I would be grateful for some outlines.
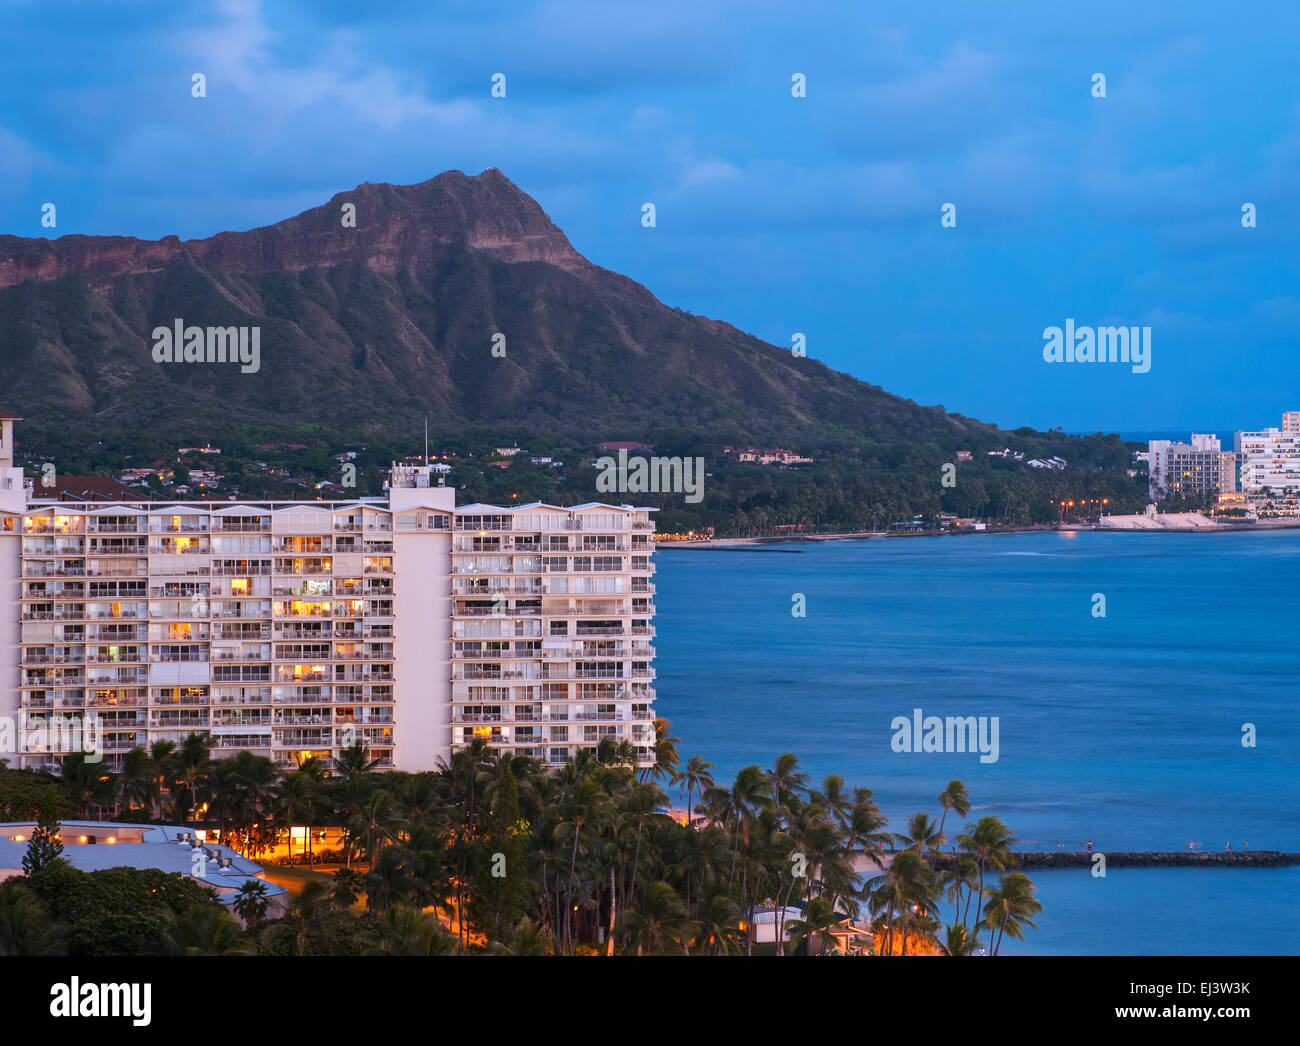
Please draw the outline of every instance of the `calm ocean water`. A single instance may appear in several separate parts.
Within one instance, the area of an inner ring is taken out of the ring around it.
[[[671,550],[657,556],[658,711],[673,722],[684,758],[702,752],[727,779],[746,763],[769,767],[780,753],[794,751],[815,780],[831,772],[871,789],[897,831],[915,811],[938,812],[936,795],[951,777],[966,782],[977,814],[996,813],[1030,849],[1077,849],[1090,838],[1096,850],[1182,850],[1190,839],[1208,850],[1251,848],[1300,851],[1300,711],[1297,706],[1300,649],[1295,600],[1300,578],[1300,531],[1254,534],[1078,534],[980,535],[799,544],[803,552]],[[1024,944],[1004,943],[1004,950],[1039,953],[1232,954],[1294,952],[1300,870],[1112,869],[1104,880],[1084,870],[1035,873],[1045,911]],[[891,719],[920,707],[926,715],[999,716],[1000,759],[987,765],[971,754],[893,753]],[[1106,618],[1092,617],[1094,592],[1106,596]],[[1257,747],[1241,745],[1244,723],[1255,724]],[[795,593],[806,596],[807,617],[790,614]]]

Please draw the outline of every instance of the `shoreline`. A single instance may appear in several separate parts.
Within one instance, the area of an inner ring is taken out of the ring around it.
[[[674,549],[732,549],[759,548],[763,546],[829,542],[834,541],[1005,535],[1010,534],[1076,532],[1127,534],[1199,534],[1258,533],[1264,531],[1300,529],[1300,518],[1274,521],[1207,526],[1185,525],[1163,525],[1156,527],[1122,526],[1101,526],[1097,524],[1044,524],[981,530],[905,532],[842,532],[830,534],[803,534],[787,536],[771,536],[655,541],[656,551]]]
[[[934,538],[976,535],[997,535],[1048,532],[1059,530],[1060,526],[1053,524],[1042,524],[1017,527],[1001,527],[979,531],[971,529],[954,531],[842,532],[824,534],[800,534],[788,536],[764,536],[662,541],[655,541],[656,550],[679,548],[684,549],[737,548],[808,543],[814,544],[835,541],[889,539],[908,538]]]

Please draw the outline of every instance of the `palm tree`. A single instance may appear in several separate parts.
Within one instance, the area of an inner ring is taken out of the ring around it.
[[[368,760],[365,746],[358,742],[340,752],[337,758],[336,767],[339,777],[350,782],[356,779],[374,771],[378,766],[378,760]]]
[[[642,772],[643,778],[657,780],[670,778],[677,769],[679,762],[678,748],[681,739],[671,735],[672,724],[664,718],[658,717],[652,721],[655,735],[654,763]]]
[[[397,903],[407,901],[415,891],[416,883],[406,850],[398,845],[385,848],[376,861],[373,872],[368,872],[365,881],[370,908],[374,911],[386,912]],[[460,920],[464,921],[464,910],[460,911]]]
[[[979,874],[979,866],[972,854],[962,853],[953,855],[940,873],[940,886],[946,890],[946,896],[949,902],[954,904],[954,918],[960,918],[963,926],[967,923],[965,913],[969,908],[969,899],[973,894],[978,884]],[[961,900],[964,893],[968,898],[964,910]]]
[[[90,807],[108,806],[113,800],[114,787],[112,779],[97,762],[88,762],[84,752],[73,752],[64,757],[62,768],[62,781],[78,802],[81,819],[88,819]]]
[[[636,825],[636,843],[631,864],[631,879],[627,895],[633,904],[636,898],[636,879],[640,864],[641,846],[644,829],[647,819],[654,815],[657,808],[666,802],[666,797],[657,785],[646,783],[633,783],[624,802],[624,808]]]
[[[798,795],[806,790],[807,773],[799,770],[799,758],[792,753],[785,753],[778,758],[772,770],[767,772],[767,778],[771,791],[772,798],[778,807],[787,807]]]
[[[950,810],[956,813],[960,817],[966,817],[970,809],[970,804],[966,786],[959,780],[951,780],[946,789],[938,796],[943,812],[939,825],[938,832],[942,834],[947,815]]]
[[[211,762],[204,778],[201,792],[199,797],[209,810],[209,819],[217,821],[219,830],[218,837],[223,844],[228,845],[227,834],[231,811],[236,805],[239,785],[237,763],[232,759],[221,759]]]
[[[724,893],[718,892],[700,906],[698,929],[692,943],[694,949],[707,955],[737,955],[742,953],[746,934],[740,929],[740,912],[734,901]]]
[[[152,813],[153,789],[152,761],[149,754],[143,747],[136,747],[129,750],[124,757],[123,766],[117,777],[119,788],[119,802],[125,803],[127,807],[139,806],[148,808]]]
[[[865,788],[856,788],[852,807],[842,826],[845,832],[845,849],[851,853],[862,852],[875,860],[878,866],[882,866],[881,855],[884,845],[892,840],[890,834],[884,831],[887,821],[872,798],[872,790]]]
[[[770,785],[766,776],[759,766],[753,765],[740,770],[726,798],[727,815],[733,827],[733,852],[731,878],[734,879],[736,863],[739,854],[742,832],[748,841],[751,826],[756,822],[759,811],[770,805]]]
[[[366,842],[368,869],[372,871],[383,849],[385,841],[394,839],[402,826],[392,807],[392,798],[389,792],[382,788],[376,788],[368,797],[365,805],[354,819],[351,826]]]
[[[271,759],[242,750],[235,758],[234,792],[230,802],[230,816],[233,834],[243,847],[246,855],[257,857],[268,842],[274,842],[277,834],[270,824],[274,810],[276,781],[279,776]]]
[[[883,916],[886,921],[887,931],[885,953],[893,955],[893,936],[895,923],[903,928],[902,953],[906,954],[908,932],[919,920],[931,917],[934,911],[934,894],[937,887],[930,867],[915,850],[906,850],[892,856],[888,869],[867,884],[867,896],[869,909],[874,916]]]
[[[256,948],[253,942],[245,935],[239,921],[229,912],[214,902],[195,902],[179,913],[167,909],[164,914],[160,942],[161,953],[165,955],[255,955]]]
[[[908,843],[908,848],[924,854],[941,846],[946,840],[926,813],[916,813],[909,818],[907,833],[897,836],[898,843]]]
[[[244,882],[236,893],[236,898],[231,907],[246,926],[253,926],[265,916],[269,906],[267,883],[259,879],[249,879]]]
[[[318,879],[309,879],[303,885],[293,902],[293,911],[305,926],[315,923],[334,904],[332,891]]]
[[[174,781],[174,761],[176,746],[172,741],[156,741],[151,746],[149,752],[149,770],[150,774],[149,793],[151,812],[156,820],[162,818],[162,797],[164,792],[170,790]]]
[[[508,954],[516,956],[545,956],[554,954],[553,943],[542,926],[525,916],[516,926],[505,949]]]
[[[0,956],[42,956],[62,954],[62,932],[51,920],[40,899],[17,878],[0,882]]]
[[[1014,938],[1023,940],[1023,929],[1026,925],[1035,929],[1037,924],[1030,918],[1041,911],[1041,905],[1034,896],[1034,885],[1028,876],[1020,872],[1013,872],[1001,877],[998,887],[990,892],[984,911],[983,924],[989,928],[991,934],[996,930],[997,935],[992,954],[997,956],[1004,933],[1009,933]]]
[[[333,884],[330,891],[331,902],[342,908],[350,908],[356,903],[364,889],[364,881],[362,875],[350,868],[343,868],[335,870],[333,877]]]
[[[574,793],[565,804],[559,827],[567,829],[564,834],[571,834],[568,879],[565,895],[563,918],[564,935],[563,942],[567,952],[571,953],[574,945],[573,922],[573,897],[579,847],[583,837],[583,830],[589,821],[606,816],[608,812],[605,796],[594,780],[587,778],[578,782]]]
[[[710,771],[716,768],[715,764],[706,761],[702,755],[691,756],[684,770],[672,773],[671,784],[676,785],[684,781],[688,792],[687,815],[687,825],[692,824],[694,815],[693,796],[696,790],[702,793],[707,789],[714,787],[715,781]]]
[[[978,940],[970,935],[965,925],[961,923],[954,923],[947,926],[945,943],[940,946],[942,954],[950,956],[970,956],[978,946]]]
[[[975,858],[978,868],[978,897],[984,898],[984,881],[986,870],[990,867],[998,871],[1004,871],[1014,858],[1011,848],[1017,841],[1003,822],[995,816],[981,817],[974,827],[958,837],[958,845]]]
[[[197,812],[199,784],[205,775],[210,759],[210,743],[204,734],[190,733],[174,756],[175,791],[173,805],[177,823],[189,824]]]
[[[832,774],[824,778],[821,791],[812,793],[809,799],[822,805],[841,827],[847,830],[851,819],[855,800],[846,793],[844,780],[838,775]],[[865,790],[868,798],[870,794],[869,790]]]
[[[812,897],[805,906],[800,919],[790,921],[789,925],[791,943],[797,951],[806,946],[811,950],[811,942],[820,934],[822,938],[818,954],[824,952],[830,929],[841,921],[830,902],[822,897]],[[778,936],[777,950],[779,955],[784,945]]]
[[[318,793],[318,782],[307,773],[298,770],[287,774],[280,784],[277,797],[277,813],[286,830],[288,854],[292,865],[292,827],[299,823],[305,824],[304,852],[311,860],[310,849],[311,822]]]
[[[727,832],[715,823],[707,823],[700,829],[682,834],[679,839],[681,848],[678,859],[669,870],[670,874],[681,882],[686,905],[689,910],[693,893],[703,899],[720,883],[728,858],[728,848]]]
[[[455,946],[451,937],[444,932],[436,916],[406,905],[397,905],[387,911],[380,922],[381,948],[384,953],[409,956],[435,956],[451,954]]]
[[[626,948],[634,948],[637,956],[648,952],[665,955],[680,955],[685,953],[687,943],[696,930],[675,891],[668,882],[657,881],[649,885],[645,900],[639,908],[626,911],[621,920],[620,929]]]

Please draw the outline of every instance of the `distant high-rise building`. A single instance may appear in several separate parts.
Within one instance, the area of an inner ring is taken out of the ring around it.
[[[1291,489],[1300,490],[1300,412],[1283,413],[1282,429],[1272,428],[1251,432],[1242,431],[1235,434],[1235,446],[1241,461],[1240,474],[1240,489],[1251,494],[1266,491],[1278,493]]]
[[[1195,496],[1228,493],[1237,491],[1237,454],[1233,451],[1222,451],[1218,437],[1212,434],[1192,433],[1190,443],[1161,440],[1148,441],[1149,495],[1154,502],[1171,495]]]

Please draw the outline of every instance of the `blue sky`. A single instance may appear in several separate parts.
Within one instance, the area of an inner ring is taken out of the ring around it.
[[[0,8],[0,232],[29,236],[70,233],[198,237],[275,222],[365,181],[416,182],[450,169],[498,168],[538,201],[586,257],[644,283],[666,303],[727,321],[781,346],[803,331],[810,355],[899,394],[1006,425],[1116,430],[1261,428],[1299,405],[1300,109],[1295,76],[1300,7],[1294,3],[1053,3],[666,1],[650,5],[598,0],[468,4],[419,0],[208,3],[6,0]],[[1072,318],[1080,325],[1151,325],[1152,369],[1143,375],[1119,365],[1044,363],[1043,330]],[[57,230],[40,228],[42,203],[57,204]],[[192,73],[207,76],[207,98],[190,97]],[[1241,205],[1256,204],[1258,227],[1242,229]],[[492,74],[506,74],[507,98],[490,97]],[[806,74],[807,98],[791,97],[792,74]],[[656,204],[657,227],[641,227],[642,203]],[[957,228],[939,225],[946,202],[957,204]],[[1107,98],[1092,97],[1092,75],[1105,74]]]

